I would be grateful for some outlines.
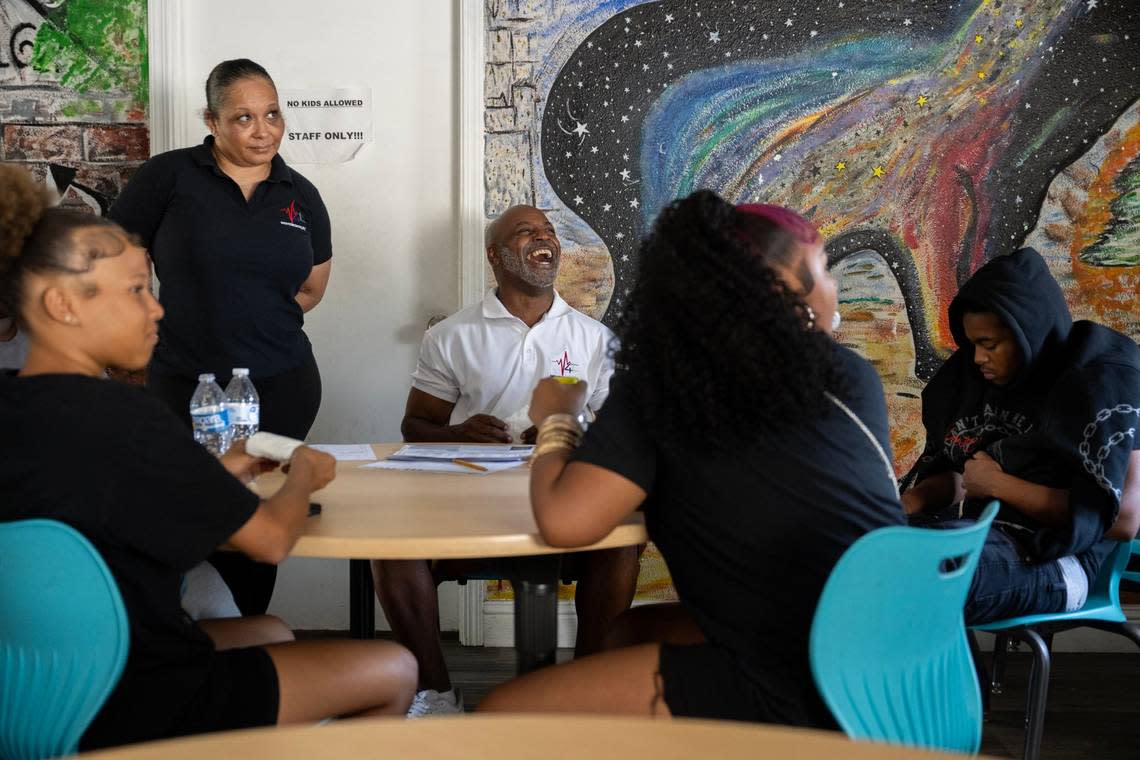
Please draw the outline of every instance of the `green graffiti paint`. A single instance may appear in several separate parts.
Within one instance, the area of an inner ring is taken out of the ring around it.
[[[102,92],[124,92],[135,98],[134,108],[145,107],[148,97],[148,72],[145,0],[71,0],[64,7],[51,11],[37,32],[31,65],[35,70],[54,75],[63,86],[80,94]],[[74,109],[84,109],[84,105],[71,104]]]
[[[1111,204],[1112,218],[1100,239],[1080,255],[1081,260],[1089,265],[1109,267],[1140,267],[1140,158],[1132,160],[1116,179],[1114,184],[1120,193]]]

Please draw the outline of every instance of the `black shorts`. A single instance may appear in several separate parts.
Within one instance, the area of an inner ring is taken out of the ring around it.
[[[780,684],[778,691],[786,694],[777,698],[775,690],[766,690],[744,675],[739,665],[725,649],[711,644],[677,645],[663,643],[660,648],[659,665],[665,702],[673,716],[755,722],[837,729],[832,717],[815,690],[810,673],[789,683]]]
[[[267,651],[261,646],[217,652],[211,655],[205,679],[188,700],[180,701],[175,694],[151,688],[130,688],[130,684],[122,684],[127,690],[118,689],[98,715],[80,741],[80,751],[139,742],[219,731],[275,725],[279,710],[279,685],[276,669]]]

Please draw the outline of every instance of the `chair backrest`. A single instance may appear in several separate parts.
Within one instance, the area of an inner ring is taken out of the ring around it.
[[[1121,573],[1122,579],[1135,583],[1140,583],[1140,571],[1131,571],[1124,569]],[[1130,544],[1130,556],[1140,556],[1140,539],[1134,539]],[[1128,563],[1126,559],[1124,563],[1126,569]]]
[[[852,738],[976,753],[981,739],[982,699],[964,624],[963,608],[980,553],[998,505],[992,501],[976,524],[965,528],[937,530],[902,527],[883,528],[865,535],[848,548],[830,574],[817,606],[810,635],[810,661],[816,685],[840,726]]]
[[[36,760],[74,753],[82,735],[115,686],[123,670],[129,647],[129,624],[119,590],[105,562],[87,539],[67,525],[51,520],[36,519],[0,524],[0,758],[7,760]]]

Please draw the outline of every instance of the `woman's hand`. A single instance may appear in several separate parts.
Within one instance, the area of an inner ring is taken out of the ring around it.
[[[588,383],[582,380],[572,383],[567,383],[554,376],[542,379],[535,388],[529,408],[529,417],[537,427],[548,415],[563,413],[576,415],[582,410],[587,397]]]
[[[252,456],[245,452],[246,441],[242,439],[233,443],[225,454],[218,458],[222,465],[235,477],[245,483],[249,483],[262,473],[269,472],[277,468],[278,464],[274,461]]]
[[[998,492],[1004,476],[1004,472],[999,463],[983,451],[978,451],[965,464],[962,482],[967,497],[976,499],[989,498],[999,498]]]

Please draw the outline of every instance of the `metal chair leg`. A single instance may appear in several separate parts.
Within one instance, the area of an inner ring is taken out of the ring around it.
[[[995,637],[991,670],[990,693],[994,695],[1002,695],[1006,656],[1011,640],[1009,635],[1005,633],[998,633]]]
[[[1041,634],[1031,628],[1019,632],[1019,637],[1030,645],[1034,657],[1029,686],[1029,707],[1023,755],[1024,760],[1038,760],[1043,733],[1051,663],[1049,645]],[[1045,634],[1051,639],[1051,634]]]

